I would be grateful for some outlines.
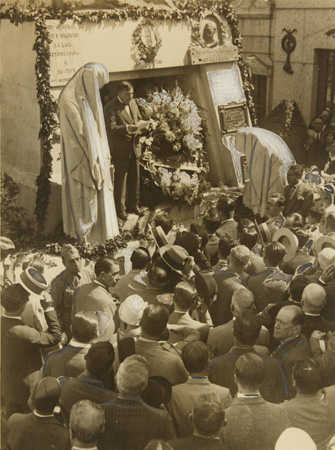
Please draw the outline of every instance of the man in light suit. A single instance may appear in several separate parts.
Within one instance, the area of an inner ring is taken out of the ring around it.
[[[115,169],[114,180],[114,195],[116,210],[118,217],[123,220],[127,220],[126,207],[126,198],[127,200],[127,211],[140,214],[139,206],[140,194],[140,172],[138,159],[141,153],[141,148],[137,124],[141,117],[136,101],[133,99],[134,91],[132,84],[126,81],[123,81],[118,85],[117,96],[106,104],[104,108],[104,112],[108,139],[113,164]]]

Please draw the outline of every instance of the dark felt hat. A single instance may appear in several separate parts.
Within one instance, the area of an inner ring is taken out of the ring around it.
[[[51,377],[47,377],[40,380],[36,385],[33,391],[29,400],[29,404],[30,408],[45,413],[52,413],[55,407],[58,404],[61,393],[61,387],[59,381],[55,378]]]

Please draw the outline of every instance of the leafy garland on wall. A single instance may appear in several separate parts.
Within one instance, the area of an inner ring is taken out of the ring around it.
[[[5,9],[6,5],[1,4],[0,19],[8,19],[12,23],[16,25],[26,22],[35,22],[35,28],[36,40],[33,48],[37,54],[35,67],[36,79],[37,97],[41,112],[41,123],[39,137],[42,141],[42,162],[40,172],[36,180],[37,190],[35,213],[39,229],[43,231],[47,212],[51,187],[50,180],[52,169],[52,159],[51,155],[52,143],[52,136],[56,125],[55,114],[55,107],[56,103],[50,92],[50,39],[45,20],[58,20],[62,23],[70,18],[78,23],[88,22],[99,23],[105,20],[132,20],[136,21],[142,18],[153,20],[189,21],[190,22],[199,21],[204,13],[210,11],[225,17],[231,29],[233,44],[238,47],[239,57],[238,62],[242,76],[243,84],[252,121],[256,127],[257,121],[255,107],[252,96],[253,87],[250,81],[251,75],[249,66],[242,54],[242,40],[238,25],[238,21],[232,8],[226,3],[197,0],[193,2],[186,0],[175,0],[176,9],[166,10],[167,9],[158,10],[151,8],[143,8],[127,5],[118,9],[82,11],[82,12],[64,8],[42,7],[31,4],[28,10],[16,4]]]

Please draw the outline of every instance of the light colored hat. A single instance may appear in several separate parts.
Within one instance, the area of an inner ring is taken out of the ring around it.
[[[335,249],[335,240],[333,237],[327,236],[322,236],[318,238],[315,243],[315,250],[316,254],[318,254],[325,248],[329,247]]]
[[[287,252],[283,259],[284,262],[290,261],[294,257],[299,245],[298,239],[289,229],[285,228],[281,228],[275,232],[273,236],[272,241],[282,243],[285,247]]]
[[[15,244],[8,238],[0,236],[0,250],[3,251],[10,250],[15,248]]]
[[[31,294],[39,295],[49,286],[43,275],[38,271],[31,267],[29,267],[20,274],[20,278],[19,282],[25,290]]]
[[[182,274],[182,270],[183,270],[190,257],[187,251],[183,247],[176,245],[167,246],[160,249],[161,255],[163,260],[170,268],[179,273]]]
[[[267,224],[265,223],[258,224],[255,220],[256,229],[261,239],[261,242],[265,243],[263,244],[265,245],[270,242],[271,242],[271,235]]]
[[[119,316],[121,320],[125,323],[129,325],[139,325],[141,319],[143,314],[144,309],[148,306],[148,303],[143,300],[139,295],[134,294],[127,297],[124,302],[120,305],[119,310]]]
[[[80,257],[80,255],[78,251],[73,245],[69,244],[63,244],[61,250],[61,257],[63,258],[67,257],[73,259]]]
[[[158,248],[168,245],[168,242],[167,237],[164,231],[161,226],[153,227],[150,226],[150,223],[148,226],[151,233],[154,239],[156,244]]]
[[[279,437],[277,441],[275,446],[275,450],[315,450],[317,449],[316,445],[313,440],[304,430],[294,427],[290,427],[283,431]]]

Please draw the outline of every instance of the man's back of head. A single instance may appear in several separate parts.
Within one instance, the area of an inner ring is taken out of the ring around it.
[[[229,218],[234,216],[235,206],[235,202],[230,197],[226,196],[223,196],[219,198],[217,205],[217,210],[223,214],[225,218]]]
[[[166,329],[166,326],[169,318],[169,314],[168,310],[164,306],[158,305],[150,305],[144,309],[142,317],[140,324],[142,337],[145,337],[149,339],[158,340],[159,338]]]
[[[200,341],[190,341],[183,347],[182,352],[182,359],[185,367],[190,375],[203,373],[207,371],[208,359],[208,350],[207,346],[203,342],[199,340]]]
[[[306,359],[295,363],[293,370],[293,377],[294,383],[298,392],[309,395],[314,394],[322,388],[323,384],[323,378],[321,369],[315,361],[311,359]]]
[[[239,274],[242,272],[246,269],[250,262],[250,251],[246,246],[242,245],[239,245],[233,248],[232,247],[229,257],[228,264],[230,268],[231,268]]]
[[[238,358],[235,365],[235,379],[238,386],[239,392],[246,393],[255,393],[259,391],[260,387],[264,380],[265,376],[265,367],[263,359],[258,355],[254,353],[245,353]]]
[[[106,341],[104,342],[98,342],[92,345],[88,352],[85,356],[86,364],[86,371],[91,375],[97,378],[102,379],[107,373],[112,371],[115,355],[114,349],[113,345]]]
[[[116,376],[116,381],[118,390],[120,395],[124,397],[134,398],[140,396],[140,395],[148,385],[148,375],[147,361],[143,356],[139,355],[131,355],[124,360],[120,365],[119,369]]]
[[[204,437],[214,437],[218,436],[220,430],[225,424],[225,414],[224,409],[222,403],[217,396],[213,393],[209,393],[200,395],[192,411],[191,416],[191,421],[194,426],[195,431],[199,436],[199,434]]]
[[[139,247],[135,249],[134,250],[131,256],[130,260],[132,264],[132,269],[147,269],[148,265],[150,262],[150,254],[148,250],[144,247]]]
[[[303,292],[301,304],[302,304],[302,308],[305,313],[314,314],[320,314],[325,305],[326,301],[326,294],[325,289],[321,286],[315,283],[311,283],[306,286]]]
[[[254,304],[254,294],[250,291],[246,289],[237,289],[239,290],[235,291],[232,297],[231,310],[234,317],[236,317],[246,311],[251,311],[255,309]]]
[[[99,327],[99,319],[97,315],[94,311],[80,311],[73,317],[72,322],[72,332],[74,338],[77,342],[87,344],[92,342],[94,338],[98,337]]]
[[[248,346],[253,346],[258,338],[261,328],[261,321],[259,317],[255,312],[251,311],[246,311],[241,314],[237,316],[233,324],[233,333],[235,340],[235,344],[240,344]]]
[[[286,250],[284,245],[279,242],[271,242],[266,245],[266,246],[264,250],[264,254],[263,256],[264,262],[267,267],[277,267],[283,259],[286,253]]]
[[[175,304],[176,309],[186,311],[193,305],[196,300],[198,296],[195,286],[191,282],[184,281],[177,284],[174,290],[174,295],[173,299]]]
[[[96,447],[97,441],[104,431],[105,425],[105,417],[104,412],[101,406],[89,400],[81,400],[73,405],[70,415],[69,430],[70,428],[70,437],[73,448],[91,448]]]

